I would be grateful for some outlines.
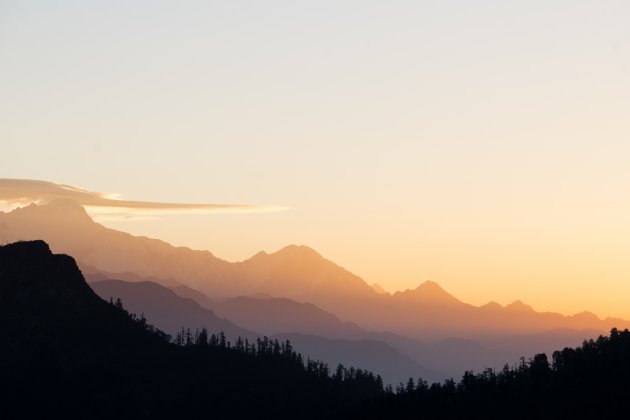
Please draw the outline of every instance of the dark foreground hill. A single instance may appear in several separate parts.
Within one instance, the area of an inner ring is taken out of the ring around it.
[[[210,418],[312,418],[343,417],[362,400],[382,393],[382,383],[367,372],[353,370],[331,377],[323,363],[311,362],[306,365],[288,343],[260,340],[253,344],[238,342],[231,345],[213,335],[209,337],[204,333],[178,338],[174,345],[165,334],[157,331],[144,320],[132,317],[119,305],[114,305],[100,299],[85,282],[73,259],[64,255],[53,255],[44,241],[9,244],[0,248],[0,402],[3,418],[51,417],[56,418],[181,418],[192,414]]]
[[[609,336],[601,336],[595,340],[584,341],[581,347],[569,348],[554,352],[551,362],[544,353],[536,355],[528,361],[523,358],[519,365],[511,368],[506,365],[502,371],[487,369],[480,373],[466,372],[458,383],[452,380],[430,385],[421,380],[400,385],[395,393],[389,392],[365,405],[357,417],[365,419],[376,418],[416,419],[420,418],[455,419],[469,418],[478,419],[612,419],[630,418],[630,331],[613,329]]]

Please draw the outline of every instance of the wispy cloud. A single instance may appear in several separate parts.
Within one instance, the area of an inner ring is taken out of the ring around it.
[[[163,214],[183,213],[254,212],[282,210],[282,207],[233,204],[208,204],[159,202],[128,200],[119,198],[115,193],[93,192],[80,187],[40,180],[18,179],[0,179],[0,204],[10,207],[20,206],[32,203],[41,204],[46,204],[54,200],[71,200],[88,208],[99,216],[108,217],[118,220],[125,220],[152,217]]]

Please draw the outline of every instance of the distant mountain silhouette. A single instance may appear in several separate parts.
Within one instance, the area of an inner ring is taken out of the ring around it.
[[[377,293],[380,294],[388,294],[388,292],[381,286],[377,283],[374,283],[369,286]]]
[[[269,336],[290,337],[297,334],[302,337],[318,336],[310,340],[302,340],[296,348],[301,352],[326,361],[332,360],[335,351],[340,351],[338,360],[351,365],[365,367],[396,383],[407,378],[396,376],[401,372],[391,368],[401,363],[388,357],[397,357],[398,353],[387,352],[380,354],[373,352],[374,358],[364,365],[366,357],[358,354],[349,357],[345,346],[338,343],[339,339],[355,341],[362,340],[385,343],[415,362],[421,368],[413,367],[417,372],[425,372],[425,380],[438,381],[470,369],[480,371],[487,367],[500,368],[506,363],[513,365],[521,356],[545,352],[549,354],[554,350],[569,345],[577,345],[586,337],[598,336],[596,330],[557,330],[531,335],[516,335],[502,336],[480,341],[457,338],[449,338],[429,343],[392,333],[368,331],[353,324],[340,321],[336,316],[308,303],[301,303],[285,298],[269,298],[239,297],[220,302],[211,302],[199,292],[188,288],[191,296],[206,302],[205,307],[211,309],[218,315],[246,328]],[[143,307],[153,307],[158,313],[144,312],[157,326],[169,332],[182,326],[191,327],[202,325],[205,318],[191,318],[186,316],[190,309],[177,310],[167,309],[166,314],[160,314],[160,307],[165,304],[156,304],[152,293],[132,284],[113,283],[119,285],[115,292],[102,293],[97,282],[92,286],[104,299],[112,295],[122,297],[124,303],[137,313],[143,312]],[[166,303],[166,308],[176,308],[191,303],[187,298],[175,303]],[[151,288],[162,287],[153,283]],[[418,376],[410,371],[407,375]],[[139,291],[128,295],[135,289]]]
[[[236,297],[215,303],[211,306],[217,314],[247,327],[270,335],[289,332],[293,333],[300,332],[306,334],[318,335],[330,338],[344,338],[355,337],[366,333],[355,324],[342,322],[335,315],[321,309],[310,303],[302,303],[286,298],[268,298]]]
[[[405,380],[410,376],[422,376],[434,382],[447,378],[446,374],[422,366],[378,339],[380,334],[371,334],[352,324],[343,323],[334,316],[310,304],[297,302],[284,298],[259,299],[248,297],[233,298],[225,302],[212,304],[213,311],[202,307],[193,300],[176,295],[174,291],[152,282],[126,282],[118,280],[105,280],[89,284],[93,290],[105,300],[120,298],[127,309],[138,314],[143,314],[157,327],[174,336],[182,327],[194,329],[205,327],[210,331],[224,331],[227,337],[233,344],[238,336],[254,341],[257,336],[267,335],[284,340],[299,337],[298,341],[292,345],[301,353],[335,366],[339,363],[370,370],[381,375],[386,383],[397,383]],[[240,328],[227,319],[233,320],[249,329]],[[215,312],[225,319],[216,317]]]
[[[356,370],[344,371],[342,376],[331,376],[327,367],[321,362],[311,362],[306,367],[288,343],[260,340],[245,348],[241,342],[231,349],[214,337],[179,337],[181,344],[172,344],[142,318],[133,318],[119,305],[112,305],[99,298],[87,285],[73,259],[65,255],[54,255],[43,241],[16,243],[0,247],[0,401],[3,418],[177,418],[193,416],[259,418],[271,413],[273,418],[346,418],[357,404],[382,392],[381,382],[368,372]]]
[[[584,313],[568,317],[555,313],[539,313],[519,301],[504,307],[494,303],[478,307],[464,303],[444,290],[435,282],[424,282],[415,289],[391,294],[380,294],[360,278],[335,264],[308,247],[291,245],[271,254],[261,252],[244,261],[232,263],[217,258],[207,251],[196,251],[181,247],[174,247],[160,240],[138,237],[104,227],[92,221],[82,207],[69,201],[58,201],[42,206],[32,205],[0,215],[0,242],[44,238],[54,250],[74,255],[91,280],[107,278],[136,281],[141,279],[154,281],[169,287],[186,286],[207,295],[212,302],[240,296],[268,295],[313,304],[347,322],[351,322],[367,330],[393,332],[426,341],[457,337],[477,340],[481,337],[496,337],[519,334],[534,334],[556,329],[593,330],[604,332],[615,325],[621,327],[630,326],[629,322],[614,318],[601,319]],[[191,290],[181,289],[178,293],[193,298]]]
[[[441,307],[462,305],[462,302],[442,289],[436,282],[430,281],[426,281],[413,290],[406,290],[402,292],[397,292],[392,295],[393,300],[398,304],[405,303],[410,303],[413,305],[428,305]]]
[[[366,339],[349,340],[345,339],[329,339],[313,335],[295,333],[291,334],[278,334],[273,337],[283,340],[288,339],[305,357],[309,356],[326,362],[330,366],[335,366],[340,363],[346,366],[360,366],[371,371],[378,372],[382,376],[384,383],[396,385],[400,382],[404,382],[410,377],[421,377],[431,382],[440,381],[446,378],[446,374],[420,365],[391,346],[381,341]]]
[[[174,283],[186,285],[201,291],[214,298],[241,296],[265,293],[278,297],[289,297],[301,301],[320,301],[340,304],[349,299],[376,296],[376,292],[358,277],[322,257],[310,248],[303,246],[289,246],[273,254],[260,253],[243,262],[231,263],[215,257],[208,251],[194,251],[188,248],[172,246],[160,240],[139,237],[107,228],[92,221],[81,205],[63,200],[40,206],[34,204],[0,215],[0,242],[42,239],[46,240],[54,250],[75,256],[82,267],[88,267],[107,273],[107,277],[129,280],[129,273],[170,286]],[[126,273],[125,279],[117,273]]]
[[[218,332],[222,331],[233,344],[239,336],[253,340],[261,334],[242,328],[227,320],[218,317],[212,310],[202,307],[193,300],[179,296],[172,290],[153,282],[145,281],[131,283],[119,280],[104,280],[89,284],[91,288],[102,298],[106,300],[121,298],[126,309],[137,314],[142,314],[159,328],[174,336],[183,327],[190,328],[194,330],[205,328],[209,331]]]
[[[193,300],[202,307],[212,309],[215,302],[208,297],[208,296],[197,290],[185,285],[178,285],[171,288],[178,296],[191,299]]]
[[[187,286],[180,285],[179,283],[171,279],[166,279],[154,277],[148,277],[146,278],[132,272],[112,273],[84,264],[79,261],[76,261],[85,279],[88,283],[92,283],[100,281],[114,279],[129,282],[141,282],[148,281],[161,284],[170,288],[174,289],[182,287],[186,288]],[[182,293],[188,293],[188,290],[182,289]],[[202,293],[201,296],[205,296]]]

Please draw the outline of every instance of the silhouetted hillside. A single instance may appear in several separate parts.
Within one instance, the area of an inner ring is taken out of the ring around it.
[[[144,320],[132,317],[120,306],[104,302],[87,286],[72,257],[52,254],[43,241],[10,244],[0,248],[0,402],[4,418],[52,417],[57,418],[178,418],[195,414],[207,417],[243,417],[318,418],[334,416],[341,410],[348,410],[366,397],[379,395],[383,384],[366,371],[352,370],[351,374],[330,377],[327,365],[314,362],[304,366],[300,356],[293,351],[289,343],[261,340],[249,344],[238,341],[231,347],[221,338],[200,334],[186,334],[177,338],[178,345],[171,344],[165,334],[157,331]]]
[[[430,380],[443,380],[447,375],[420,365],[387,344],[378,340],[379,333],[369,333],[352,324],[341,323],[335,316],[307,303],[300,303],[284,298],[266,298],[260,299],[245,297],[229,299],[224,302],[212,304],[215,311],[200,307],[194,300],[177,296],[174,291],[152,282],[140,282],[131,283],[118,280],[105,280],[90,284],[91,288],[104,299],[121,298],[126,308],[138,314],[143,314],[158,327],[174,336],[183,327],[193,329],[205,327],[210,331],[224,331],[227,338],[234,343],[237,336],[251,340],[262,334],[284,340],[297,338],[294,348],[306,356],[326,362],[333,367],[339,363],[366,369],[381,375],[385,383],[397,383],[411,375],[416,376],[420,375]],[[239,327],[226,319],[236,320],[238,324],[246,326],[250,331]],[[225,318],[217,318],[215,312]]]
[[[102,298],[106,300],[121,298],[126,309],[137,314],[142,314],[159,328],[174,336],[183,327],[197,329],[205,328],[209,331],[223,331],[228,339],[234,342],[238,336],[252,340],[263,335],[243,328],[242,328],[228,320],[220,318],[210,309],[204,308],[191,299],[180,297],[172,290],[153,282],[143,281],[131,283],[119,280],[104,280],[92,283],[90,287]]]
[[[515,368],[506,366],[501,370],[487,369],[480,373],[466,371],[459,383],[449,380],[442,383],[429,384],[421,380],[410,380],[387,392],[385,396],[366,405],[356,418],[391,418],[404,419],[427,418],[452,419],[470,418],[499,419],[606,419],[627,418],[630,408],[630,331],[613,329],[609,335],[586,341],[579,347],[555,351],[550,361],[545,354],[538,354],[528,360],[523,359]]]

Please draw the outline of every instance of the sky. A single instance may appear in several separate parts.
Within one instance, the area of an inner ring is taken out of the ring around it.
[[[335,1],[50,1],[4,0],[0,5],[0,177],[51,181],[115,195],[130,200],[185,203],[223,203],[270,207],[273,211],[167,215],[126,219],[102,218],[107,226],[214,253],[231,261],[246,259],[260,250],[275,251],[289,244],[306,244],[350,271],[391,291],[412,288],[431,279],[465,302],[481,305],[491,300],[504,304],[520,299],[541,310],[575,313],[583,310],[630,319],[630,117],[630,3],[626,1]]]

